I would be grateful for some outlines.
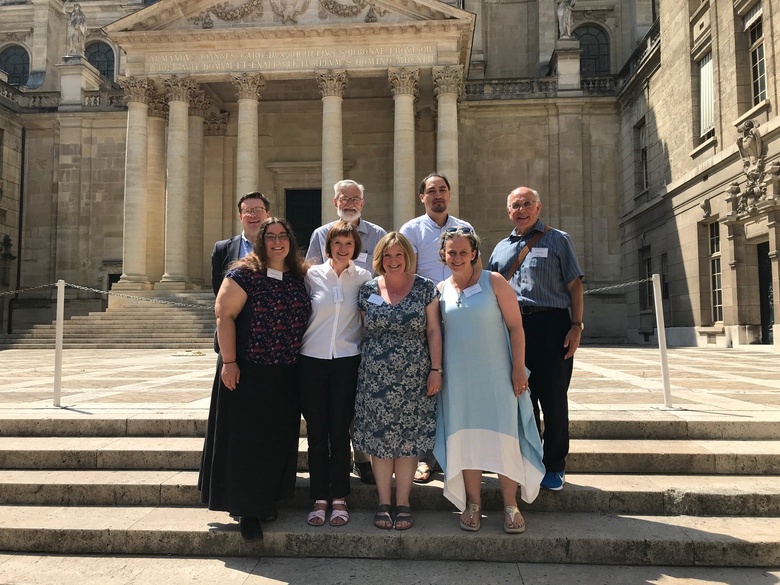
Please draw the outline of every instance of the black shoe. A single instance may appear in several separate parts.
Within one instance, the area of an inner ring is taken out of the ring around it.
[[[273,522],[277,520],[278,518],[278,510],[275,506],[270,514],[266,517],[262,519],[262,522]]]
[[[355,463],[354,468],[354,473],[360,478],[363,483],[371,485],[375,485],[376,481],[374,475],[370,462],[364,462],[362,463]]]
[[[251,516],[242,516],[240,520],[240,529],[242,538],[246,541],[258,541],[263,539],[263,532],[261,523],[259,518]]]

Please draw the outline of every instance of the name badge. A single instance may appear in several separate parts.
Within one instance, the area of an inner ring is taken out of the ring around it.
[[[379,295],[375,294],[371,294],[368,299],[368,302],[373,304],[376,305],[381,305],[385,303],[385,300]]]
[[[332,286],[332,299],[334,303],[342,303],[344,300],[342,287],[340,285]]]
[[[529,256],[532,257],[547,258],[549,252],[548,248],[543,248],[535,247],[530,250]]]
[[[479,293],[483,291],[482,290],[479,284],[476,284],[472,286],[467,288],[468,289],[463,290],[463,295],[467,298]]]
[[[269,268],[267,270],[267,276],[274,279],[282,281],[283,279],[283,273],[284,272]]]
[[[361,252],[358,256],[356,260],[357,262],[364,263],[367,261],[368,256],[367,252]]]

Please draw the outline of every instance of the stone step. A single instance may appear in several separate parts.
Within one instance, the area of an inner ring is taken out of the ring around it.
[[[213,335],[210,341],[204,337],[203,339],[195,339],[188,341],[179,339],[175,342],[165,341],[161,342],[155,341],[139,342],[120,342],[116,340],[110,341],[90,343],[75,341],[63,341],[65,349],[88,349],[92,350],[111,349],[169,349],[173,350],[196,349],[204,350],[213,348]],[[53,338],[49,341],[35,339],[12,341],[0,341],[0,349],[54,349],[55,343]]]
[[[188,556],[345,557],[418,560],[484,560],[488,561],[641,565],[780,566],[780,518],[664,516],[525,512],[528,529],[524,535],[506,535],[502,530],[502,513],[487,512],[482,519],[482,529],[477,534],[460,531],[456,514],[440,511],[415,511],[415,527],[410,531],[378,530],[372,524],[373,510],[352,510],[350,523],[344,527],[309,527],[298,510],[281,509],[277,522],[264,524],[265,540],[249,544],[241,539],[237,524],[225,513],[186,507],[90,507],[0,506],[0,550],[12,552],[183,555]]]
[[[780,441],[751,441],[601,440],[572,440],[566,468],[571,472],[588,473],[639,473],[745,475],[780,475]],[[159,469],[194,470],[199,468],[203,442],[202,438],[118,437],[57,437],[0,437],[0,469]],[[308,469],[306,437],[299,439],[298,468]]]
[[[532,505],[521,503],[520,509],[544,512],[663,515],[780,517],[780,477],[772,476],[652,475],[586,474],[568,473],[566,487],[560,492],[542,491]],[[197,488],[198,471],[98,470],[0,470],[0,504],[9,505],[82,506],[200,506],[200,500]],[[411,498],[413,509],[436,510],[452,510],[453,506],[442,496],[442,483],[439,478],[426,485],[414,485]],[[350,509],[373,509],[376,504],[376,488],[362,483],[353,475],[349,500]],[[487,474],[483,478],[483,509],[498,512],[502,506],[498,481],[495,475]],[[284,507],[308,511],[312,502],[309,496],[309,474],[299,471],[294,499],[284,503]]]

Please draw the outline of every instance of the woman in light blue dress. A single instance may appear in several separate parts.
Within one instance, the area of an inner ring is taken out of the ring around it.
[[[454,228],[442,234],[440,253],[453,275],[439,285],[444,344],[443,387],[438,399],[436,439],[434,453],[443,468],[445,478],[444,495],[461,510],[460,527],[468,531],[478,531],[481,523],[481,476],[483,470],[498,474],[504,507],[503,526],[506,533],[519,533],[525,531],[525,522],[517,506],[517,490],[519,485],[522,499],[529,503],[536,498],[544,471],[541,444],[528,391],[528,373],[524,364],[525,342],[521,315],[514,292],[500,274],[475,269],[480,240],[470,228]]]

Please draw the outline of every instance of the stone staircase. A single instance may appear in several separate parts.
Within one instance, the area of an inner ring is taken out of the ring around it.
[[[159,301],[168,301],[193,305],[198,307],[183,307],[151,301],[127,300],[123,306],[72,318],[64,322],[63,335],[63,348],[80,349],[212,349],[215,321],[213,311],[214,297],[212,291],[195,291],[183,293],[138,293]],[[0,349],[53,349],[55,345],[56,322],[50,324],[38,325],[9,334],[0,334]]]
[[[560,493],[542,492],[534,504],[522,506],[529,530],[523,535],[505,535],[501,529],[501,504],[496,477],[485,476],[483,529],[477,534],[459,530],[456,513],[441,494],[441,482],[415,487],[412,497],[416,526],[405,532],[376,530],[371,522],[376,502],[375,489],[352,478],[351,522],[343,528],[306,526],[305,515],[309,508],[305,426],[303,422],[299,453],[299,478],[295,498],[280,510],[279,521],[267,525],[262,543],[245,543],[227,514],[208,511],[199,505],[196,481],[206,420],[170,417],[76,418],[69,420],[10,418],[0,424],[0,550],[48,553],[133,555],[335,557],[641,565],[780,566],[780,425],[770,420],[746,423],[708,420],[705,413],[697,420],[637,420],[635,416],[616,413],[597,417],[572,413],[572,446],[565,489]]]

